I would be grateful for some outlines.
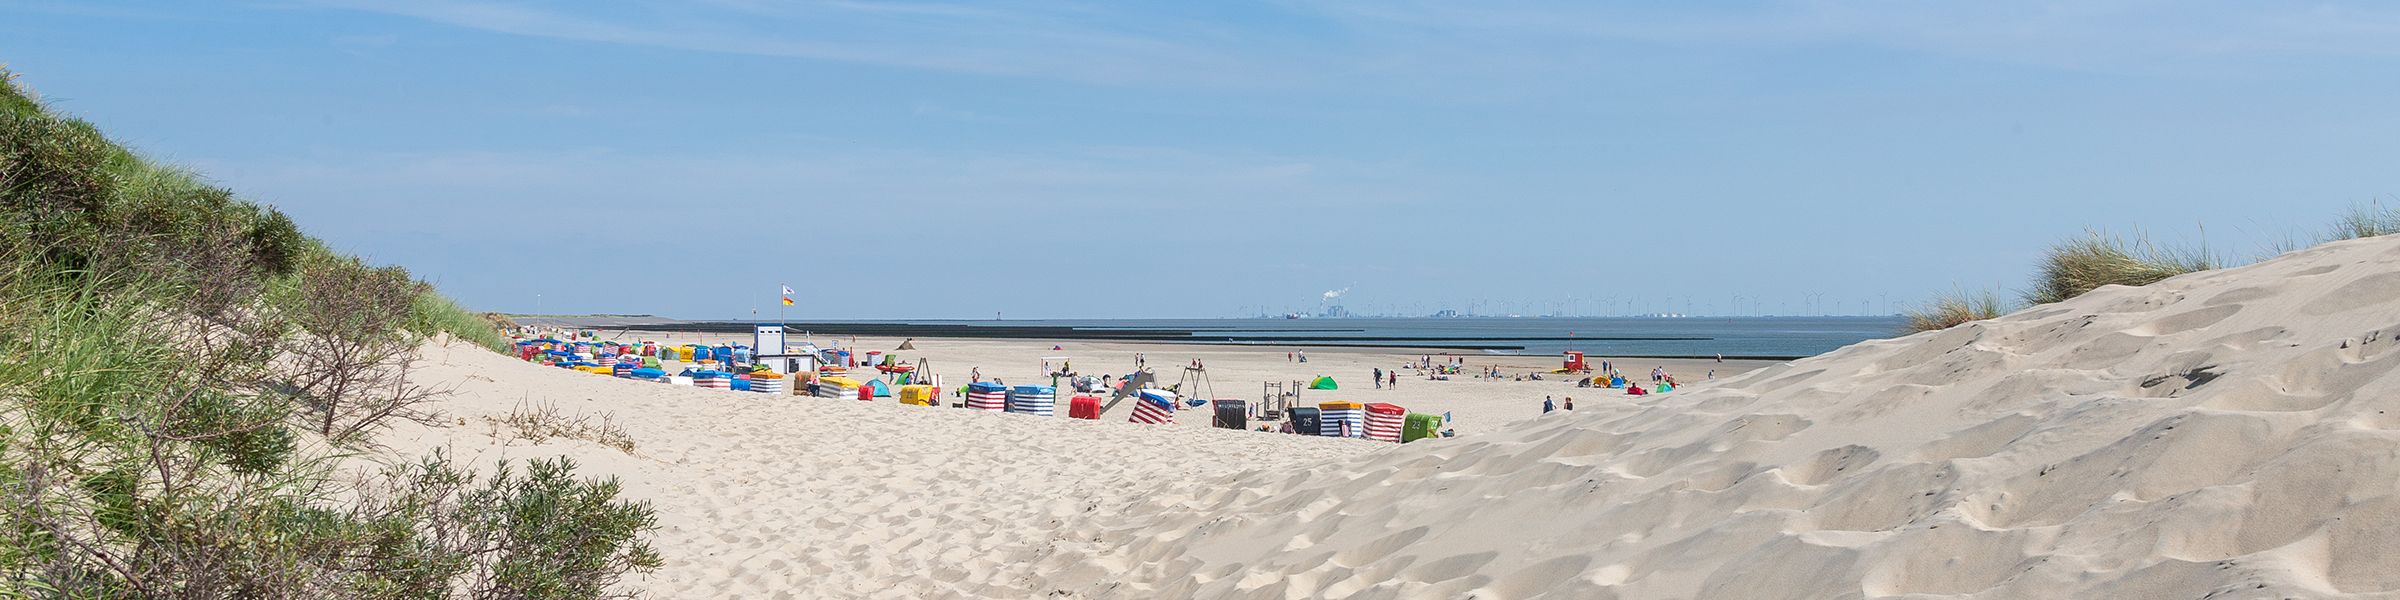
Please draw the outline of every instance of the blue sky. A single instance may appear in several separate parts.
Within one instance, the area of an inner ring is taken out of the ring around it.
[[[779,283],[805,291],[796,318],[1172,317],[1315,309],[1323,291],[1346,288],[1353,311],[1632,312],[1757,312],[1877,312],[1953,288],[2021,287],[2042,245],[2095,226],[2252,255],[2274,239],[2314,232],[2346,206],[2391,197],[2400,134],[2400,6],[2334,2],[1457,2],[1290,0],[1255,2],[605,2],[292,1],[264,3],[0,2],[0,59],[50,103],[161,159],[188,165],[251,199],[279,206],[336,247],[414,270],[472,307],[511,311],[650,313],[705,318],[772,314]]]

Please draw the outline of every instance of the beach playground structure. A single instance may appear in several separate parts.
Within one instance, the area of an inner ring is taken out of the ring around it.
[[[1186,398],[1197,400],[1213,398],[1213,385],[1209,380],[1205,368],[1196,364],[1185,366],[1177,384],[1168,388]]]
[[[1262,382],[1263,391],[1259,411],[1259,418],[1266,420],[1278,420],[1300,403],[1301,391],[1306,388],[1301,381],[1290,381],[1288,389],[1283,382]]]

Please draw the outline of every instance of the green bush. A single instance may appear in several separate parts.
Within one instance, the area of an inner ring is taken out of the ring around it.
[[[181,171],[150,165],[99,136],[88,124],[46,114],[21,88],[0,84],[0,236],[0,387],[0,598],[585,598],[632,594],[622,576],[657,568],[660,558],[641,539],[656,526],[648,505],[618,500],[615,481],[578,479],[567,461],[535,461],[520,472],[503,463],[483,479],[439,456],[353,481],[334,471],[338,457],[307,443],[299,418],[324,402],[310,376],[329,366],[379,382],[406,381],[388,369],[419,333],[447,331],[497,347],[494,330],[396,268],[374,268],[327,251],[276,211],[248,204]],[[345,416],[344,429],[366,432],[404,397]],[[365,339],[382,345],[341,354],[312,344]]]

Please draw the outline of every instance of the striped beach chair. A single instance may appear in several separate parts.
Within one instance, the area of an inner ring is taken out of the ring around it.
[[[1139,424],[1173,424],[1175,417],[1174,394],[1157,390],[1142,390],[1128,421]]]
[[[707,389],[730,390],[732,380],[729,373],[712,370],[702,370],[694,372],[692,378],[694,386]]]
[[[1370,403],[1365,405],[1365,436],[1369,439],[1397,443],[1401,441],[1402,432],[1407,412],[1401,406],[1385,403]]]
[[[855,398],[861,385],[858,381],[844,377],[823,377],[815,384],[814,395],[818,397],[837,399]]]
[[[785,392],[785,378],[779,374],[769,372],[767,373],[753,373],[749,391],[779,395]]]
[[[1018,385],[1008,390],[1006,412],[1047,417],[1055,415],[1055,387],[1037,385]]]
[[[967,393],[966,408],[990,411],[1005,411],[1007,407],[1008,388],[999,384],[986,382],[971,383]]]
[[[1365,436],[1364,410],[1363,405],[1353,402],[1336,401],[1319,403],[1321,422],[1319,434],[1328,437],[1346,437],[1357,438]]]

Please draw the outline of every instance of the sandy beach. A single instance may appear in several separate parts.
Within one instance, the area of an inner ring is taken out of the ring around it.
[[[0,600],[670,599],[1437,600],[2400,600],[2400,203],[2388,191],[2400,125],[2389,105],[2400,3],[2308,3],[868,2],[0,2]]]
[[[1171,427],[752,394],[654,384],[547,368],[460,345],[430,351],[420,377],[458,385],[445,407],[459,425],[394,432],[402,454],[441,446],[477,459],[568,454],[660,507],[666,567],[645,582],[668,597],[1743,598],[1940,597],[2364,597],[2400,590],[2389,542],[2400,519],[2400,439],[2391,435],[2393,293],[2400,240],[2337,243],[2253,266],[2184,276],[2141,288],[2107,287],[2075,300],[1942,331],[1866,343],[1785,365],[1729,365],[1718,380],[1638,399],[1594,393],[1573,412],[1538,413],[1540,395],[1576,393],[1566,381],[1403,381],[1396,391],[1348,384],[1336,395],[1457,413],[1461,436],[1404,445],[1206,428],[1190,417]],[[1139,350],[1155,365],[1202,359],[1229,397],[1255,396],[1257,380],[1356,375],[1401,354],[1315,351],[1306,365],[1254,349],[1098,344],[1065,347],[991,340],[915,340],[937,371],[1033,379],[1044,355],[1073,355],[1080,370],[1125,369]],[[508,441],[480,421],[523,403],[551,403],[566,413],[611,413],[640,444],[631,454],[576,440]],[[1539,369],[1543,358],[1475,359]],[[860,340],[860,348],[897,347],[897,340]]]
[[[1016,340],[818,336],[817,344],[896,353],[909,365],[922,357],[949,388],[965,384],[971,371],[1012,384],[1053,385],[1043,366],[1058,370],[1064,362],[1081,374],[1122,376],[1135,370],[1138,353],[1162,386],[1177,385],[1194,359],[1206,370],[1209,384],[1200,396],[1262,401],[1265,382],[1280,382],[1286,390],[1303,387],[1320,375],[1334,377],[1340,390],[1303,390],[1299,399],[1306,405],[1327,401],[1380,402],[1400,405],[1413,412],[1453,415],[1450,425],[1462,433],[1499,428],[1508,422],[1538,416],[1545,395],[1561,403],[1575,397],[1578,405],[1625,401],[1623,390],[1577,388],[1575,378],[1548,372],[1561,366],[1559,356],[1415,353],[1349,348],[1258,348],[1218,345]],[[1719,379],[1776,364],[1768,360],[1624,359],[1615,366],[1630,379],[1646,383],[1649,369],[1659,367],[1689,386],[1705,385],[1712,370]],[[749,343],[750,337],[632,330],[601,332],[600,339],[655,340],[664,343]],[[1437,363],[1454,356],[1465,360],[1467,374],[1435,381],[1412,366],[1429,354]],[[1380,387],[1370,382],[1376,369],[1402,369],[1398,385]],[[1193,408],[1176,425],[1207,427],[1204,414]],[[1130,402],[1114,407],[1103,420],[1124,420]],[[1486,367],[1497,367],[1505,377],[1489,379],[1474,376]],[[1058,413],[1065,414],[1068,392],[1061,390]],[[1586,361],[1597,368],[1606,357],[1591,356]],[[917,349],[895,351],[905,340]],[[1296,361],[1304,353],[1309,362]]]

